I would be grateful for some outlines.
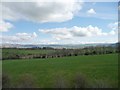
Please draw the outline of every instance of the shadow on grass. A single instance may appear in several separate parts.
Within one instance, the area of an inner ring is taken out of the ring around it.
[[[63,75],[57,75],[55,76],[53,82],[54,80],[53,84],[53,88],[112,88],[112,87],[103,81],[101,80],[97,80],[93,83],[90,82],[85,75],[78,73],[79,74],[75,74],[75,75],[68,83],[67,81],[64,77]],[[36,88],[36,84],[34,78],[31,74],[25,74],[21,75],[19,79],[18,80],[17,85],[11,85],[11,78],[9,77],[10,76],[4,73],[2,76],[2,87],[5,88]],[[70,83],[71,82],[73,83]]]
[[[19,77],[17,88],[35,88],[35,80],[34,80],[32,75],[28,74],[23,74],[25,75],[21,75],[20,79]]]
[[[73,79],[73,83],[72,86],[73,84],[72,88],[87,88],[88,86],[88,84],[86,76],[82,74],[78,73],[78,75],[77,73]]]
[[[2,75],[2,88],[10,88],[11,86],[11,81],[9,80],[11,80],[8,74],[4,73]]]
[[[68,86],[66,82],[66,81],[62,75],[57,75],[56,74],[54,83],[53,88],[68,88]]]

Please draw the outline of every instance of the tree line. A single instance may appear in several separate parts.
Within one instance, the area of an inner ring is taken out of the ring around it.
[[[31,53],[33,54],[29,53],[24,55],[25,54],[21,54],[17,53],[17,49],[18,51],[20,48],[13,48],[16,50],[15,54],[14,52],[11,52],[11,55],[6,54],[6,56],[1,58],[3,59],[1,60],[16,59],[28,59],[32,58],[30,59],[35,58],[56,58],[69,56],[73,56],[88,55],[98,55],[105,54],[118,53],[120,52],[119,47],[114,47],[110,46],[104,47],[106,46],[90,46],[92,47],[88,47],[76,49],[68,49],[64,48],[60,49],[51,48],[51,47],[35,48],[23,48],[20,49],[26,50],[54,50],[54,52],[51,51],[50,53],[42,54],[43,53],[39,53],[35,54],[37,53]],[[4,53],[4,52],[5,51],[1,52]],[[12,47],[11,49],[13,49]]]

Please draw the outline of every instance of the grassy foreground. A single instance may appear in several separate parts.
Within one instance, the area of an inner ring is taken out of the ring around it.
[[[72,84],[72,80],[75,76],[76,74],[80,73],[84,75],[87,79],[87,81],[91,82],[102,81],[112,87],[118,87],[118,54],[109,54],[107,55],[102,55],[84,56],[76,56],[59,58],[37,59],[32,59],[26,60],[28,59],[22,60],[6,60],[2,62],[2,66],[3,72],[7,73],[10,77],[12,81],[13,86],[14,85],[18,84],[18,82],[21,76],[27,74],[31,75],[35,82],[37,88],[38,87],[45,88],[49,87],[53,87],[55,83],[54,83],[56,79],[59,79],[59,76],[63,78],[66,82],[68,82]],[[72,85],[68,85],[69,87]]]

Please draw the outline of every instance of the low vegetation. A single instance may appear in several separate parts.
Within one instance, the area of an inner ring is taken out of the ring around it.
[[[115,47],[109,46],[105,47],[101,46],[97,46],[95,47],[89,47],[78,49],[66,49],[64,48],[60,49],[56,49],[47,47],[39,48],[25,48],[27,49],[21,48],[22,49],[18,48],[3,48],[2,51],[2,60],[17,59],[26,59],[41,58],[57,58],[55,57],[61,58],[59,57],[73,56],[88,55],[97,55],[106,54],[117,53],[119,52],[117,48]]]

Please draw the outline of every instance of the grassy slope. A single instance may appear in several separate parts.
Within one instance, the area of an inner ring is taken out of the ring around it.
[[[110,55],[104,55],[86,56],[80,56],[72,57],[56,58],[44,59],[38,60],[40,59],[22,60],[17,60],[7,61],[3,61],[3,71],[9,74],[15,84],[20,76],[21,75],[27,73],[31,74],[36,81],[37,85],[41,87],[52,87],[53,83],[55,79],[59,75],[63,76],[63,78],[64,78],[69,82],[72,80],[76,73],[81,73],[85,75],[89,80],[89,81],[102,80],[103,80],[108,83],[114,87],[117,87],[118,75],[118,59],[117,54],[112,54]]]

